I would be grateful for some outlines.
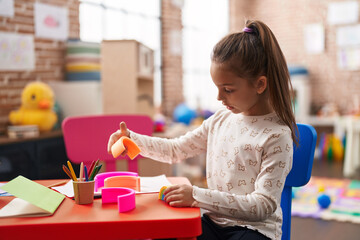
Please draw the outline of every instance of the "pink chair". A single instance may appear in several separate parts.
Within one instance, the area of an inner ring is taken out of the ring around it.
[[[152,135],[153,129],[153,121],[149,116],[141,115],[95,115],[93,116],[89,116],[67,117],[62,123],[62,127],[67,156],[71,162],[79,164],[82,162],[89,167],[92,161],[99,159],[106,163],[106,171],[116,171],[116,159],[114,159],[112,155],[107,152],[107,145],[110,135],[119,129],[119,123],[122,121],[126,122],[128,128],[138,133],[146,135]],[[128,170],[134,172],[138,172],[138,168],[137,159],[142,156],[138,155],[134,160],[130,160],[127,156],[118,158],[126,158],[128,161]]]

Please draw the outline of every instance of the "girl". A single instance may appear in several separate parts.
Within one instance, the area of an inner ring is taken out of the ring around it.
[[[165,192],[165,200],[172,207],[199,207],[203,209],[202,225],[203,233],[197,239],[281,239],[282,214],[280,203],[285,180],[292,166],[293,144],[295,137],[296,125],[291,105],[291,83],[285,59],[275,37],[269,28],[260,21],[247,21],[243,31],[227,35],[215,45],[211,58],[212,62],[210,70],[212,79],[218,90],[217,98],[226,108],[219,110],[198,128],[179,138],[173,139],[165,139],[140,135],[128,130],[124,122],[120,123],[120,129],[111,135],[108,144],[108,152],[114,142],[124,135],[132,138],[142,150],[142,155],[163,162],[174,163],[201,153],[206,152],[206,175],[208,188],[184,185],[170,186]]]

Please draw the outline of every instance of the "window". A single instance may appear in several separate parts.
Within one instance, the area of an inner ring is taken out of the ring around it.
[[[161,73],[160,69],[161,61],[161,32],[160,17],[161,11],[160,6],[160,0],[80,0],[80,38],[82,41],[97,42],[104,40],[134,39],[144,44],[154,50],[155,75],[154,78],[155,97],[154,101],[157,106],[161,101]]]
[[[222,105],[216,100],[217,94],[217,89],[213,83],[209,71],[211,62],[210,57],[213,47],[220,39],[228,33],[229,29],[229,18],[228,1],[220,0],[186,0],[184,5],[183,12],[183,72],[184,94],[186,102],[190,107],[195,109],[199,107],[205,109],[214,111]]]

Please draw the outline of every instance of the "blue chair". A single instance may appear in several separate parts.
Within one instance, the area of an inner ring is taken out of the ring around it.
[[[316,146],[317,134],[315,130],[312,126],[303,124],[297,124],[299,132],[299,145],[297,148],[294,144],[293,164],[292,169],[288,175],[285,184],[284,189],[282,193],[281,203],[281,207],[283,212],[282,240],[289,240],[291,232],[291,216],[292,194],[292,187],[298,187],[306,185],[310,179],[313,163],[315,147]]]

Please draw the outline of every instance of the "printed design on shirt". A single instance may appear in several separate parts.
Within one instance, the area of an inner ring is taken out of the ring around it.
[[[236,123],[240,125],[243,121],[243,119],[237,119]]]
[[[218,162],[221,157],[220,156],[216,156],[215,161],[216,162]]]
[[[183,151],[180,153],[185,157],[183,158],[187,158],[188,154],[187,152]]]
[[[249,130],[247,129],[249,128],[245,127],[241,129],[240,132],[242,134],[243,134]]]
[[[286,144],[286,151],[289,152],[290,152],[291,148],[290,148],[289,144]]]
[[[234,165],[235,165],[235,162],[234,161],[230,159],[230,160],[227,161],[227,167],[230,168]]]
[[[263,151],[263,147],[261,147],[257,144],[255,148],[256,151],[261,152]]]
[[[235,141],[235,138],[231,135],[229,139],[229,142],[232,143]]]
[[[228,195],[227,198],[228,198],[229,204],[236,202],[235,201],[235,197],[231,195]]]
[[[286,162],[279,161],[279,167],[281,168],[285,168],[286,164]]]
[[[191,150],[196,150],[198,148],[194,145],[196,144],[191,144],[190,146]]]
[[[252,206],[250,208],[250,213],[256,215],[257,215],[257,212],[256,205]]]
[[[211,190],[206,190],[205,192],[205,196],[207,196],[211,198],[212,198],[212,195]]]
[[[213,125],[210,130],[210,134],[213,135],[214,133],[214,131],[215,127]]]
[[[221,155],[222,157],[226,157],[228,154],[228,152],[227,152],[222,149],[222,154]]]
[[[228,130],[231,126],[231,122],[229,122],[226,126],[226,127]]]
[[[225,173],[222,169],[220,172],[220,176],[223,177],[225,177],[226,174]]]
[[[149,151],[153,152],[154,150],[154,146],[151,144],[147,146],[148,151]]]
[[[229,210],[229,214],[231,214],[232,216],[236,216],[235,215],[238,210],[236,209],[231,209]]]
[[[274,150],[273,153],[276,154],[277,153],[281,153],[282,151],[281,147],[279,146],[275,147],[274,146]]]
[[[213,203],[212,207],[217,210],[219,210],[219,206],[220,202],[213,202]]]
[[[138,136],[135,134],[131,134],[131,138],[134,140],[138,140]]]
[[[241,201],[244,202],[249,202],[246,196],[241,196]],[[245,195],[246,195],[246,194],[245,193]]]
[[[245,144],[244,149],[246,151],[252,151],[252,149],[251,144]]]
[[[197,138],[201,138],[203,135],[203,133],[201,132],[199,132],[195,134],[196,139]]]
[[[272,183],[271,180],[265,180],[264,183],[264,187],[272,187]]]
[[[250,135],[252,137],[256,137],[258,134],[258,132],[256,132],[253,130]]]
[[[207,177],[208,179],[212,177],[212,176],[211,172],[207,172]]]
[[[228,183],[226,184],[227,186],[229,192],[232,188],[233,190],[233,186],[232,183]]]
[[[244,165],[238,164],[238,170],[241,171],[245,171],[246,169]]]
[[[223,191],[223,187],[217,184],[217,187],[218,191]]]
[[[269,138],[267,139],[269,140],[274,139],[272,138],[277,139],[280,137],[280,134],[271,134]]]
[[[225,135],[221,140],[224,142],[226,142],[227,138]]]
[[[267,159],[268,157],[267,153],[264,153],[261,158],[262,160],[263,161]]]
[[[218,176],[218,171],[216,169],[213,174],[214,178],[216,176]]]
[[[273,172],[274,168],[275,167],[267,167],[266,170],[266,172],[271,173]]]
[[[273,117],[267,117],[263,119],[266,121],[272,121],[273,119]]]
[[[263,132],[263,133],[267,134],[271,132],[273,130],[271,129],[265,128]]]
[[[234,155],[235,155],[239,154],[240,150],[239,147],[235,147],[234,150]]]
[[[170,154],[168,150],[164,150],[163,153],[165,156],[169,156]]]
[[[256,166],[258,162],[259,161],[249,159],[249,165],[254,166]]]
[[[249,183],[254,184],[255,184],[255,179],[253,178],[251,178],[251,182]]]
[[[282,184],[279,179],[276,184],[277,187],[280,188],[282,187]]]
[[[242,186],[242,185],[246,186],[246,181],[244,180],[239,180],[238,182],[238,186]]]
[[[253,118],[251,121],[251,123],[254,123],[258,121],[258,119],[257,118]]]
[[[265,214],[267,215],[271,215],[272,213],[271,206],[267,206],[265,209]]]

